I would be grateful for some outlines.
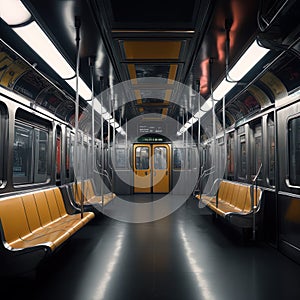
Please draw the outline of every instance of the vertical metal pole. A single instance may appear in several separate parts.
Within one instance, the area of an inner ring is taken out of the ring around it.
[[[78,158],[78,138],[79,106],[79,76],[80,54],[80,27],[81,25],[80,18],[75,16],[76,41],[77,50],[76,65],[76,95],[75,116],[75,143],[74,156],[75,164],[74,168],[75,174],[75,188],[76,186],[75,194],[79,195],[80,202],[81,218],[83,218],[83,199],[81,191],[79,191],[78,186],[78,175],[79,177],[78,170],[79,163]]]
[[[125,135],[126,140],[125,141],[126,157],[125,160],[126,158],[126,167],[129,167],[129,159],[128,155],[129,157],[128,153],[129,155],[128,146],[128,136],[127,129],[128,131],[127,117],[125,120],[125,129],[126,133],[125,131],[126,137]]]
[[[104,195],[103,191],[104,187],[103,185],[104,173],[104,119],[103,115],[104,109],[103,105],[102,92],[102,81],[100,77],[101,91],[100,97],[101,111],[101,176],[101,186],[100,184],[101,196],[102,208],[103,210],[104,200]]]
[[[112,123],[108,123],[108,134],[107,143],[108,149],[110,149],[110,145],[111,133],[111,128],[110,124]],[[109,100],[109,113],[111,114],[112,109],[111,106],[112,106],[111,104],[111,100]]]
[[[94,91],[94,66],[93,64],[92,66],[90,62],[91,71],[91,78],[92,96],[91,94],[92,100],[92,155],[92,174],[95,168],[95,119],[94,106],[95,102]]]
[[[128,144],[128,135],[127,130],[128,130],[127,126],[128,124],[127,123],[128,121],[126,117],[125,122],[125,146],[127,150]]]
[[[225,179],[227,179],[228,173],[228,169],[227,152],[227,144],[226,127],[225,110],[225,94],[223,97],[223,109],[222,113],[223,121],[224,139],[224,151],[225,167]]]
[[[114,160],[115,158],[115,152],[116,142],[116,138],[115,121],[116,123],[115,114],[115,101],[114,97],[113,88],[112,89],[112,99],[111,97],[112,105],[112,113],[114,122],[113,133],[113,146],[111,152],[111,156]],[[114,191],[113,180],[113,168],[111,168],[111,180],[112,180],[111,184],[112,192]]]
[[[201,187],[201,183],[202,177],[201,179],[202,173],[202,165],[201,152],[200,148],[201,140],[200,142],[201,136],[201,115],[200,117],[201,102],[200,89],[199,92],[197,91],[199,93],[198,96],[199,97],[198,102],[198,156],[200,168],[199,180],[198,187],[199,193],[201,197],[202,192]]]
[[[185,138],[185,161],[186,171],[186,175],[185,180],[187,180],[188,179],[187,174],[188,176],[189,166],[190,168],[188,161],[188,153],[189,149],[188,144],[188,129],[184,132],[186,133]],[[188,120],[188,100],[187,98],[187,103],[186,107],[187,105],[186,114],[186,123]]]
[[[194,125],[193,127],[194,114],[192,114],[192,118],[190,119],[192,119],[191,124],[192,122],[191,129],[191,148],[192,148],[194,143],[193,136],[193,129]],[[190,88],[190,93],[189,106],[189,110],[191,110],[192,106],[192,88]]]
[[[212,109],[212,113],[213,129],[213,133],[212,152],[212,166],[215,166],[216,169],[216,161],[217,163],[216,154],[216,121],[215,110],[215,106],[213,94],[212,81],[212,67],[213,61],[211,58],[209,62],[210,70],[210,89],[211,93]]]
[[[188,148],[188,128],[186,131],[185,141],[186,139],[186,145]],[[186,109],[186,122],[188,122],[188,109]]]

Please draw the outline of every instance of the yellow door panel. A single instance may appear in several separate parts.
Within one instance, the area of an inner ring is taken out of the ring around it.
[[[156,193],[168,193],[169,191],[170,179],[169,181],[170,175],[170,152],[169,145],[165,144],[160,144],[162,145],[153,145],[152,154],[153,152],[152,162],[153,184],[153,192]]]
[[[138,144],[134,145],[134,192],[137,193],[150,193],[151,191],[151,170],[150,161],[151,153],[151,149],[150,145],[142,144]]]

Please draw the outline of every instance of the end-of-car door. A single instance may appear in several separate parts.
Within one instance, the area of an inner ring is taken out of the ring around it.
[[[138,144],[134,145],[134,193],[150,193],[152,184],[151,179],[151,168],[150,161],[151,153],[151,149],[150,145],[144,144]]]
[[[158,145],[153,145],[153,150],[152,148],[153,154],[152,164],[153,176],[153,193],[168,193],[170,188],[170,153],[170,149],[169,145],[165,144],[156,144]]]

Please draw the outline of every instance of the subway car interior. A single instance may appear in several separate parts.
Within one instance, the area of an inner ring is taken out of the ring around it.
[[[0,277],[1,299],[134,300],[179,300],[300,299],[300,2],[295,0],[154,0],[150,1],[128,0],[0,0]]]

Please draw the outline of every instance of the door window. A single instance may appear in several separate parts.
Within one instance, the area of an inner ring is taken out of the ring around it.
[[[137,147],[136,150],[136,154],[135,152],[136,161],[135,159],[136,166],[135,166],[137,170],[144,170],[149,169],[149,148],[147,147]]]

